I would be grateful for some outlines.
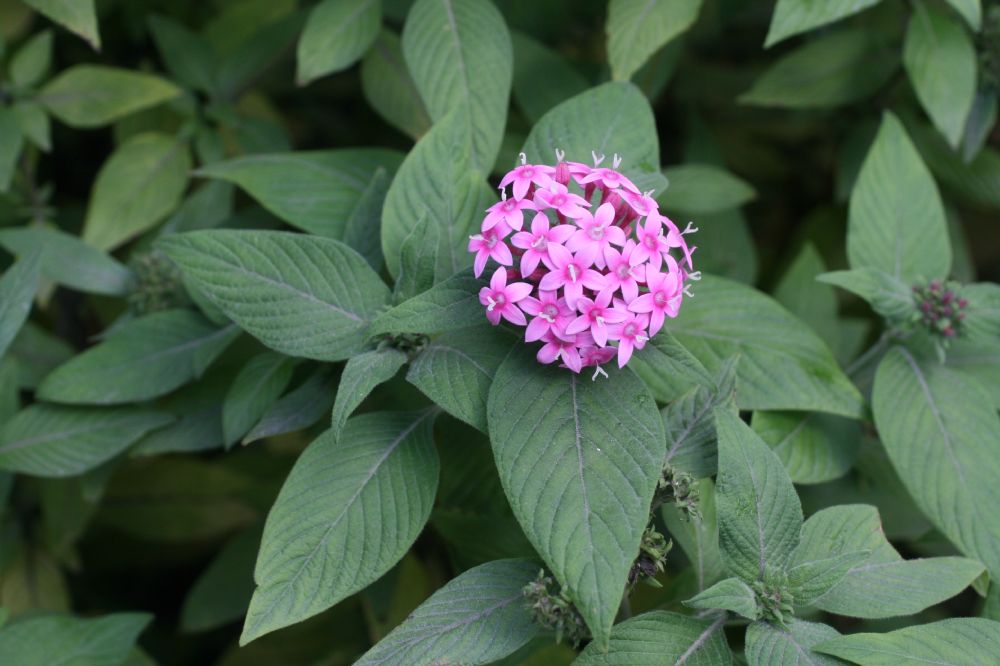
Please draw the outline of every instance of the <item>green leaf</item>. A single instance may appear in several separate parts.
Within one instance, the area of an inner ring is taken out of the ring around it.
[[[343,149],[320,151],[308,151],[247,156],[216,163],[200,168],[198,175],[225,180],[241,187],[264,207],[288,223],[314,234],[344,241],[353,219],[362,212],[365,195],[379,172],[391,177],[402,159],[398,152],[384,149]],[[377,216],[372,220],[365,220],[370,224],[377,224]]]
[[[317,438],[299,458],[268,516],[254,577],[257,584],[240,641],[242,645],[260,636],[315,615],[378,579],[404,555],[421,531],[431,511],[438,480],[439,463],[431,437],[435,410],[416,413],[373,413],[351,418],[339,440],[331,430]]]
[[[983,148],[971,162],[966,164],[961,157],[953,151],[939,134],[927,128],[919,128],[914,130],[914,137],[931,170],[944,186],[962,200],[967,201],[980,208],[995,210],[1000,209],[1000,151],[987,146]]]
[[[95,618],[84,619],[63,615],[45,615],[26,618],[5,627],[0,634],[0,654],[16,656],[18,666],[51,666],[60,662],[80,666],[104,666],[123,663],[135,644],[139,635],[152,619],[151,615],[143,613],[117,613]]]
[[[496,371],[487,406],[490,436],[500,477],[514,513],[526,535],[573,600],[595,637],[595,644],[606,646],[631,564],[636,556],[665,453],[664,429],[649,391],[629,370],[613,370],[606,381],[592,382],[563,369],[539,365],[529,349],[516,349]]]
[[[695,609],[712,610],[716,609],[732,611],[750,620],[756,620],[761,615],[757,605],[756,593],[748,585],[738,578],[727,578],[706,589],[691,599],[684,601],[684,605]]]
[[[552,163],[557,149],[564,151],[566,160],[592,163],[592,152],[610,159],[614,152],[623,158],[623,171],[630,176],[651,172],[660,172],[659,143],[653,114],[648,101],[638,88],[628,82],[610,82],[590,89],[571,98],[553,108],[534,125],[523,147],[529,162],[540,163]]]
[[[9,74],[11,82],[17,87],[29,87],[38,84],[48,73],[51,64],[53,35],[49,29],[35,35],[24,44],[11,59],[9,66]]]
[[[910,285],[882,270],[868,267],[825,273],[816,278],[821,282],[838,286],[859,296],[870,304],[873,310],[891,322],[902,322],[907,320],[914,311],[915,307],[913,292]]]
[[[587,81],[564,57],[561,53],[551,49],[527,34],[519,31],[513,31],[511,35],[514,47],[513,98],[527,119],[533,123],[541,119],[549,110],[565,100],[586,90],[590,86]],[[545,72],[545,76],[539,76],[539,72]]]
[[[362,349],[369,323],[389,298],[389,290],[360,255],[338,241],[286,232],[221,230],[207,230],[169,236],[159,240],[158,244],[207,297],[238,325],[269,347],[287,355],[333,361],[348,358]],[[271,304],[276,302],[283,304],[278,317]]]
[[[946,2],[966,20],[972,30],[977,32],[981,29],[982,15],[981,0],[946,0]]]
[[[180,627],[183,632],[204,631],[224,626],[243,617],[253,592],[253,569],[261,538],[262,526],[256,526],[245,530],[229,541],[219,552],[190,588],[184,600],[180,616]]]
[[[745,653],[749,666],[842,666],[839,661],[818,653],[812,649],[820,643],[839,636],[838,632],[827,625],[792,619],[783,628],[767,622],[755,622],[747,629]]]
[[[827,414],[817,413],[756,411],[753,416],[752,424],[754,431],[771,447],[783,464],[793,482],[800,484],[824,483],[844,476],[856,461],[861,443],[861,426],[857,421]]]
[[[595,641],[588,645],[577,660],[573,662],[574,666],[621,666],[626,663],[630,666],[660,666],[667,663],[676,664],[689,663],[693,666],[730,666],[734,662],[723,632],[725,616],[707,622],[667,611],[652,611],[629,619],[614,626],[608,648],[604,649]]]
[[[50,371],[72,358],[75,351],[64,341],[29,320],[25,322],[20,331],[9,345],[9,356],[17,366],[18,383],[22,388],[35,389]],[[0,314],[0,322],[4,321],[4,315]],[[2,324],[0,324],[0,331],[4,330]],[[0,278],[1,286],[4,278]],[[4,311],[0,306],[0,313]]]
[[[41,273],[46,278],[67,287],[89,293],[123,296],[128,294],[133,286],[134,278],[132,271],[109,255],[83,242],[75,236],[54,228],[38,227],[0,228],[0,245],[13,254],[22,255],[38,248],[41,255]]]
[[[515,339],[504,330],[490,325],[484,321],[479,327],[456,330],[434,339],[414,358],[405,378],[433,401],[449,413],[483,432],[487,432],[487,398],[496,371],[515,343]]]
[[[476,325],[485,320],[484,310],[477,295],[485,283],[472,276],[472,269],[467,269],[436,285],[429,290],[404,302],[381,315],[372,323],[369,335],[412,333],[431,335]]]
[[[408,13],[402,36],[402,48],[409,70],[434,123],[438,123],[454,110],[463,132],[471,134],[471,146],[460,155],[468,155],[468,167],[484,174],[491,171],[498,153],[506,121],[513,67],[512,45],[504,18],[492,3],[485,0],[417,0]]]
[[[363,94],[369,104],[386,122],[414,139],[418,139],[430,129],[432,122],[404,60],[399,38],[389,30],[382,30],[361,63],[360,73]]]
[[[400,247],[399,274],[394,287],[394,301],[401,302],[413,297],[429,289],[434,285],[440,244],[440,234],[437,222],[427,215],[422,215],[416,222]]]
[[[865,559],[852,566],[838,584],[824,594],[809,602],[813,606],[838,615],[874,619],[915,614],[960,592],[985,571],[981,563],[958,557],[938,557],[905,561],[886,539],[877,508],[865,505],[842,505],[821,510],[809,518],[803,526],[801,543],[796,552],[796,560],[824,559],[858,551],[870,551]]]
[[[778,0],[773,15],[765,42],[765,49],[791,36],[805,32],[842,19],[878,4],[881,0]]]
[[[459,663],[470,666],[493,663],[511,654],[534,638],[541,630],[533,621],[525,605],[523,588],[538,575],[539,565],[527,560],[508,559],[488,562],[463,573],[449,582],[411,613],[403,623],[391,632],[356,662],[356,666],[406,666],[419,663]]]
[[[854,417],[861,414],[862,402],[859,393],[839,368],[830,351],[809,327],[759,291],[732,281],[707,275],[692,288],[696,297],[685,300],[678,317],[671,322],[670,329],[675,338],[712,372],[717,372],[725,359],[740,353],[737,375],[737,402],[742,409],[814,410]]]
[[[871,551],[861,551],[847,552],[827,557],[819,555],[811,556],[803,554],[801,546],[793,554],[787,570],[789,592],[793,595],[796,604],[810,604],[837,585],[855,566],[868,559]]]
[[[715,475],[717,468],[717,453],[714,411],[717,406],[735,410],[736,376],[738,358],[734,357],[726,362],[720,369],[714,388],[695,387],[660,411],[667,437],[666,462],[699,478]]]
[[[715,501],[716,495],[714,486],[710,478],[697,480],[696,485],[699,499],[698,503],[699,515],[689,516],[681,511],[676,505],[669,503],[662,506],[660,514],[672,538],[679,544],[691,563],[699,591],[707,589],[711,585],[725,576],[725,570],[719,545]]]
[[[381,26],[381,0],[324,0],[311,10],[298,44],[297,59],[297,83],[305,85],[318,78],[347,68],[359,60],[375,39]]]
[[[231,377],[230,368],[224,366],[213,369],[206,377],[165,398],[158,406],[175,417],[173,422],[144,436],[129,452],[132,457],[152,456],[173,452],[199,452],[222,448],[224,444],[222,424],[222,405]]]
[[[148,20],[151,33],[164,64],[176,80],[185,85],[207,93],[215,93],[217,86],[217,68],[218,56],[214,51],[210,43],[202,36],[169,17],[153,14]]]
[[[738,98],[741,103],[757,106],[794,109],[835,107],[853,103],[873,94],[887,82],[898,66],[898,56],[884,47],[865,31],[858,29],[844,29],[824,35],[806,43],[780,58],[757,79],[751,89]]]
[[[242,439],[283,393],[291,380],[295,362],[287,356],[270,352],[265,352],[250,359],[240,370],[233,381],[224,399],[222,416],[224,440],[227,447]]]
[[[909,283],[919,279],[941,278],[947,276],[951,265],[951,253],[944,210],[934,181],[899,121],[891,113],[886,112],[875,140],[866,157],[851,195],[847,241],[848,257],[852,268],[871,267]]]
[[[608,59],[614,80],[627,81],[643,66],[650,57],[668,43],[689,29],[696,20],[703,0],[610,0],[608,7],[608,17],[606,26]]]
[[[320,368],[311,375],[297,388],[284,396],[273,405],[247,435],[243,438],[242,443],[247,444],[264,438],[277,436],[304,429],[316,423],[331,410],[336,396],[338,383],[328,368]]]
[[[630,363],[637,375],[642,378],[658,401],[668,403],[680,398],[694,386],[698,386],[711,389],[716,387],[714,376],[667,330],[662,330],[642,349],[636,351]]]
[[[946,666],[977,666],[994,662],[1000,651],[1000,623],[982,618],[954,618],[916,626],[908,627],[885,633],[859,633],[826,640],[816,646],[817,650],[849,660],[862,666],[919,666],[930,663]]]
[[[971,162],[981,151],[989,137],[990,133],[996,122],[1000,107],[997,90],[979,89],[976,93],[963,133],[961,144],[961,156],[966,163]]]
[[[339,436],[352,413],[377,386],[391,379],[407,361],[407,355],[396,349],[388,347],[383,349],[365,352],[350,358],[345,366],[336,391],[336,400],[333,405],[330,430],[334,433],[333,438]]]
[[[179,139],[160,133],[144,133],[133,137],[119,147],[102,166],[93,187],[81,239],[102,250],[113,249],[162,221],[177,207],[187,186],[191,160],[187,144]]]
[[[5,107],[0,107],[0,192],[7,192],[13,180],[24,143],[24,139],[17,116],[13,110]]]
[[[437,225],[438,238],[436,277],[441,280],[472,264],[472,256],[468,251],[468,236],[481,225],[485,209],[497,199],[490,187],[468,159],[469,142],[462,115],[455,113],[439,121],[416,145],[403,162],[387,193],[382,216],[382,248],[390,273],[398,277],[401,266],[401,250],[415,223],[424,217]]]
[[[826,265],[812,243],[806,243],[785,272],[774,291],[774,298],[792,313],[807,323],[834,349],[839,340],[837,325],[838,306],[835,291],[828,286],[817,281],[817,277],[826,272]]]
[[[720,544],[724,560],[730,572],[748,582],[764,579],[765,571],[782,571],[789,561],[798,542],[803,519],[801,506],[791,481],[777,457],[737,415],[725,409],[715,409],[719,454],[716,496]]]
[[[109,332],[101,343],[63,364],[45,378],[38,390],[38,397],[48,401],[78,404],[119,404],[146,400],[163,395],[199,377],[239,334],[239,329],[232,324],[220,329],[192,310],[165,310],[132,320]]]
[[[685,164],[666,168],[662,171],[669,182],[669,188],[657,197],[666,210],[697,214],[714,213],[739,207],[756,198],[756,193],[752,186],[724,169],[712,165],[702,164]]]
[[[24,0],[24,2],[57,23],[86,40],[94,49],[99,50],[101,46],[94,0]]]
[[[236,98],[247,88],[251,86],[256,78],[278,61],[292,48],[300,34],[306,18],[305,12],[292,12],[262,25],[258,24],[249,27],[252,34],[230,51],[224,54],[219,65],[218,80],[221,93],[225,98]],[[215,45],[218,51],[226,51],[217,42]],[[274,6],[280,8],[281,2],[272,2]],[[294,5],[284,4],[290,9],[294,9]]]
[[[40,255],[36,251],[23,256],[0,276],[0,358],[2,358],[28,318],[38,286],[40,273]]]
[[[36,98],[54,116],[71,127],[82,128],[92,128],[106,125],[135,112],[158,105],[181,94],[181,90],[171,83],[157,76],[116,68],[98,65],[76,65],[62,72],[42,89]]]
[[[17,101],[11,108],[23,136],[44,152],[48,152],[51,148],[51,123],[49,117],[42,106],[35,101]]]
[[[933,361],[919,361],[906,348],[896,347],[883,358],[875,377],[872,400],[875,423],[892,463],[910,494],[925,515],[964,553],[980,560],[993,572],[1000,572],[1000,515],[991,509],[1000,501],[1000,490],[993,481],[1000,473],[1000,463],[992,452],[996,434],[1000,429],[1000,418],[988,393],[979,383]]]
[[[971,39],[962,25],[946,11],[918,3],[910,18],[903,50],[903,63],[920,102],[937,127],[954,149],[958,147],[976,94],[977,84],[977,56]]]
[[[173,417],[162,412],[132,407],[104,409],[65,407],[36,404],[21,411],[6,423],[0,433],[0,468],[36,476],[59,477],[79,475],[94,468],[117,455],[148,432],[170,422]]]

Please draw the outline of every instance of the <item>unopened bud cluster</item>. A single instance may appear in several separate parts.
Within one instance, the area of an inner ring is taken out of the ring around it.
[[[140,315],[180,307],[186,306],[189,302],[180,271],[170,259],[160,252],[154,251],[134,254],[129,264],[135,276],[134,288],[128,297],[128,303],[133,312]]]
[[[668,464],[664,468],[658,483],[653,503],[654,509],[664,504],[673,503],[680,510],[682,517],[690,519],[699,517],[698,503],[699,495],[695,477]]]
[[[656,577],[665,571],[666,559],[668,554],[672,547],[672,542],[652,526],[648,526],[641,538],[639,555],[633,564],[628,576],[628,588],[634,587],[638,582],[643,581],[655,587],[661,587]]]
[[[563,590],[557,588],[556,582],[542,570],[535,581],[528,583],[523,590],[527,607],[535,622],[545,629],[555,633],[557,642],[561,642],[565,638],[574,648],[590,638],[590,634],[585,622],[579,612]]]
[[[935,280],[925,284],[912,286],[916,309],[913,319],[925,328],[933,335],[945,341],[958,337],[962,331],[968,305],[968,301],[960,296],[958,283]]]
[[[789,589],[787,576],[784,572],[776,573],[769,570],[765,573],[763,580],[758,580],[752,584],[752,588],[756,594],[759,613],[762,618],[779,625],[784,626],[785,619],[791,617],[794,609],[794,599]]]

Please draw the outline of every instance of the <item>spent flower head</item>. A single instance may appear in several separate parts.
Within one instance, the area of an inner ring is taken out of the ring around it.
[[[479,296],[489,320],[496,325],[503,319],[525,328],[525,342],[542,344],[536,354],[539,363],[558,363],[574,372],[595,366],[594,377],[604,372],[600,366],[616,358],[620,368],[628,362],[635,349],[641,349],[663,326],[666,319],[677,317],[684,296],[691,296],[688,282],[699,279],[691,260],[693,250],[684,237],[695,230],[690,224],[683,232],[661,212],[651,192],[643,192],[619,170],[622,159],[616,154],[607,167],[604,156],[593,154],[594,165],[565,161],[557,150],[557,165],[529,164],[523,153],[520,164],[500,180],[501,199],[487,210],[479,233],[470,237],[469,251],[475,254],[475,272],[478,278],[492,261],[496,266],[489,286],[482,289]]]

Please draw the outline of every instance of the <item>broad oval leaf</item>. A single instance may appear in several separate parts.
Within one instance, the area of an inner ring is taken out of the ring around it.
[[[0,357],[1,359],[28,318],[39,283],[41,258],[37,251],[23,256],[0,276]]]
[[[406,353],[388,346],[388,348],[368,351],[350,358],[344,368],[336,389],[336,399],[333,405],[330,430],[338,436],[353,412],[377,386],[391,379],[407,361]]]
[[[740,579],[735,577],[722,580],[683,603],[687,606],[695,609],[712,610],[718,609],[731,611],[752,621],[758,619],[760,613],[757,603],[757,596],[753,589]]]
[[[486,283],[472,276],[472,269],[467,269],[412,298],[407,300],[381,315],[372,324],[370,335],[409,333],[431,335],[476,325],[485,320],[485,314],[477,294]]]
[[[432,119],[437,123],[454,110],[459,117],[464,131],[471,136],[471,144],[467,151],[469,168],[488,174],[492,169],[499,149],[505,126],[513,71],[513,55],[510,37],[504,18],[489,0],[418,0],[410,9],[402,34],[402,48],[408,68]]]
[[[294,360],[280,354],[265,352],[250,359],[238,372],[224,398],[222,416],[224,443],[228,447],[240,440],[259,420],[281,395],[291,380],[294,367]]]
[[[628,80],[661,48],[687,30],[695,22],[702,4],[702,0],[611,0],[608,4],[608,17],[606,26],[608,58],[614,80]]]
[[[79,128],[91,128],[106,125],[134,112],[160,104],[181,94],[181,89],[164,79],[153,75],[99,65],[76,65],[62,72],[39,92],[36,98],[51,114],[68,125]]]
[[[548,47],[526,33],[513,31],[514,56],[513,97],[527,119],[533,123],[538,121],[552,108],[561,102],[587,89],[590,85],[580,72],[559,52]],[[539,72],[545,72],[545,76],[539,76]]]
[[[298,459],[268,516],[254,575],[257,587],[249,608],[241,639],[242,644],[275,630],[313,616],[378,579],[400,559],[412,545],[430,515],[438,482],[439,464],[431,435],[435,409],[416,413],[370,413],[350,419],[340,439],[330,430],[314,441]]]
[[[774,451],[782,462],[793,482],[800,484],[814,484],[827,482],[845,476],[857,459],[861,444],[861,426],[859,422],[834,415],[818,413],[756,411],[753,416],[752,425],[754,430]]]
[[[957,557],[940,557],[904,560],[886,539],[877,508],[865,505],[842,505],[821,510],[811,516],[803,525],[802,538],[795,557],[797,562],[835,557],[854,551],[868,551],[869,555],[851,567],[843,578],[828,591],[809,603],[816,607],[838,615],[873,619],[911,615],[958,594],[984,572],[983,565],[973,560]]]
[[[409,615],[403,623],[392,631],[356,662],[356,666],[409,666],[413,664],[454,663],[470,666],[493,663],[511,654],[534,638],[541,630],[533,620],[525,605],[523,588],[538,575],[539,565],[528,560],[507,559],[489,562],[464,572],[449,582]]]
[[[882,0],[778,0],[774,11],[765,43],[765,48],[794,35],[811,30],[862,11],[879,3]]]
[[[55,369],[42,383],[38,390],[38,397],[48,401],[76,404],[118,404],[141,401],[161,396],[199,377],[239,334],[239,329],[233,324],[219,328],[192,310],[168,310],[150,314],[128,322],[109,332],[102,342]]]
[[[767,622],[755,622],[747,628],[745,653],[749,666],[843,666],[839,660],[830,658],[813,650],[815,645],[840,635],[835,629],[823,624],[790,619],[783,628]]]
[[[211,230],[174,235],[160,239],[158,245],[214,304],[241,327],[266,345],[285,354],[321,360],[342,360],[362,349],[369,323],[389,300],[389,290],[361,256],[338,241],[287,232]]]
[[[318,422],[332,409],[337,391],[338,384],[330,368],[324,367],[314,372],[298,387],[281,398],[267,411],[249,433],[243,438],[242,443],[246,444],[267,437],[276,436],[304,429]]]
[[[885,633],[860,633],[829,639],[815,646],[816,650],[842,658],[863,666],[918,666],[926,664],[940,664],[950,666],[979,666],[995,662],[1000,650],[1000,623],[982,618],[954,618],[932,623],[909,627]]]
[[[187,144],[178,138],[158,133],[145,133],[133,137],[118,147],[102,166],[92,189],[82,236],[84,241],[102,250],[112,249],[161,222],[178,206],[187,185],[191,161]]]
[[[0,111],[0,192],[6,193],[10,189],[24,145],[24,138],[19,119],[13,109],[2,107]]]
[[[534,125],[522,149],[530,162],[549,164],[554,162],[556,149],[564,151],[566,160],[592,163],[592,152],[611,160],[614,152],[622,157],[622,170],[629,175],[659,171],[659,143],[653,115],[649,102],[638,88],[627,82],[609,82],[581,93],[554,107]]]
[[[95,4],[95,0],[23,0],[27,4],[46,16],[84,39],[95,49],[100,49],[101,45]]]
[[[716,497],[720,544],[725,563],[733,574],[748,582],[764,579],[766,571],[783,571],[798,543],[803,519],[801,505],[791,481],[777,457],[737,415],[718,407],[715,412],[719,451]]]
[[[414,359],[406,376],[407,380],[449,413],[483,432],[487,431],[487,398],[496,371],[516,341],[503,329],[484,323],[478,327],[456,330],[431,340]]]
[[[960,14],[974,31],[978,32],[981,28],[982,14],[981,0],[946,0],[946,2]]]
[[[405,63],[399,38],[388,30],[383,30],[378,36],[362,62],[360,70],[362,90],[365,98],[371,107],[388,123],[414,139],[418,139],[430,129],[432,122]]]
[[[957,148],[962,138],[966,122],[973,105],[977,88],[977,57],[973,43],[964,26],[946,11],[932,6],[918,5],[910,18],[903,50],[903,63],[919,100],[936,126],[953,148]]]
[[[50,477],[61,477],[81,474],[112,458],[132,444],[146,433],[173,421],[169,414],[148,409],[128,407],[106,409],[96,408],[61,407],[42,404],[35,404],[21,411],[8,421],[0,432],[0,468],[37,476]]]
[[[755,198],[756,193],[752,186],[724,169],[712,165],[691,163],[665,168],[663,172],[669,183],[669,188],[657,197],[666,211],[677,211],[696,214],[715,213],[739,207]]]
[[[111,664],[123,664],[135,645],[137,638],[152,619],[151,615],[143,613],[117,613],[86,619],[62,615],[43,615],[23,619],[0,630],[0,655],[16,655],[17,666],[49,666],[60,663],[71,663],[75,666],[107,666]]]
[[[679,315],[670,325],[672,335],[711,371],[715,373],[726,359],[738,353],[741,357],[737,369],[737,402],[742,409],[816,410],[853,417],[861,415],[862,403],[860,394],[837,365],[830,350],[809,327],[761,292],[736,282],[707,275],[693,286],[694,298],[686,299]]]
[[[24,254],[39,248],[41,255],[41,272],[48,279],[70,288],[90,293],[122,296],[127,294],[133,286],[134,277],[132,271],[109,255],[83,242],[75,236],[56,229],[41,227],[20,227],[0,230],[0,244],[13,254]]]
[[[186,632],[204,631],[221,627],[242,618],[253,592],[253,568],[261,538],[262,525],[256,525],[245,530],[226,543],[190,588],[184,600],[180,615],[180,628]]]
[[[487,407],[490,436],[501,482],[524,532],[576,604],[599,645],[606,645],[632,563],[636,556],[662,466],[666,440],[655,403],[647,388],[628,370],[612,371],[606,381],[593,382],[561,368],[541,366],[530,351],[519,348],[512,352],[496,372]]]
[[[654,611],[636,616],[618,624],[612,629],[610,643],[605,651],[596,641],[587,646],[573,666],[661,666],[665,664],[701,666],[730,666],[734,662],[723,631],[725,615],[712,620],[699,620],[692,617],[665,611]]]
[[[994,449],[996,433],[1000,431],[1000,419],[989,395],[979,383],[933,361],[918,360],[906,348],[896,347],[885,356],[876,372],[872,402],[876,426],[894,467],[920,509],[963,553],[981,560],[993,572],[1000,572],[1000,516],[994,509],[1000,502],[1000,490],[993,480],[1000,476],[1000,467]]]
[[[266,154],[241,157],[205,166],[198,170],[197,175],[228,181],[242,188],[268,210],[291,225],[314,234],[343,241],[354,217],[359,214],[364,197],[378,173],[392,177],[403,158],[397,151],[374,148],[363,148]],[[369,225],[377,225],[378,215],[372,220],[364,220]]]
[[[319,77],[345,69],[361,58],[377,35],[381,24],[381,0],[323,0],[311,12],[299,41],[297,53],[297,80],[300,85],[305,85]]]
[[[919,279],[943,278],[948,274],[952,259],[944,210],[933,178],[896,117],[886,111],[880,128],[863,164],[850,198],[847,244],[848,257],[852,268],[874,268],[909,283]]]
[[[382,248],[390,273],[396,277],[400,275],[402,247],[417,221],[424,216],[437,225],[439,241],[435,276],[441,280],[472,264],[472,256],[468,251],[468,237],[481,223],[486,208],[497,198],[479,171],[467,159],[469,140],[464,126],[465,120],[461,114],[453,113],[440,121],[419,141],[403,162],[386,195],[382,216]]]

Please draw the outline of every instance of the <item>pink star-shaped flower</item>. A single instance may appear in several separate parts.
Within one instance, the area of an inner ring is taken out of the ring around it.
[[[523,313],[515,304],[527,297],[532,289],[532,285],[520,282],[507,284],[507,273],[505,268],[501,267],[494,272],[489,287],[483,287],[479,293],[479,300],[486,308],[486,316],[492,324],[496,325],[500,323],[501,317],[517,325],[524,326],[527,322]]]
[[[564,365],[575,373],[579,373],[582,367],[582,361],[576,341],[567,341],[551,335],[541,338],[545,344],[537,351],[536,358],[540,363],[549,364],[561,358]]]
[[[523,209],[535,210],[535,204],[529,200],[504,199],[489,208],[482,224],[481,230],[485,232],[501,222],[506,223],[512,230],[520,230],[523,225]]]
[[[613,292],[620,290],[626,301],[630,302],[636,298],[639,292],[638,283],[645,278],[645,264],[633,265],[631,261],[631,256],[637,244],[632,240],[628,239],[621,252],[611,247],[605,248],[604,257],[606,266],[605,277],[607,285],[606,290]]]
[[[509,248],[502,240],[511,232],[510,228],[506,223],[501,221],[493,227],[479,234],[470,236],[468,247],[468,252],[475,252],[474,268],[475,276],[479,277],[482,273],[489,258],[492,258],[499,263],[506,266],[512,265],[513,259]]]
[[[541,260],[548,257],[548,247],[550,243],[563,244],[573,235],[575,228],[570,225],[558,225],[550,229],[549,220],[545,213],[539,212],[533,218],[530,232],[522,231],[517,233],[512,237],[511,242],[514,246],[525,250],[521,260],[520,268],[522,276],[530,276],[535,270]]]
[[[572,236],[566,244],[567,248],[575,253],[583,261],[600,269],[605,268],[604,250],[612,244],[620,246],[624,245],[626,241],[625,233],[621,228],[610,225],[615,218],[614,206],[609,203],[603,203],[592,216],[588,211],[583,211],[584,215],[577,219],[576,223],[580,227]]]
[[[498,186],[502,188],[513,182],[513,195],[515,199],[520,200],[524,198],[531,184],[541,188],[548,188],[553,183],[552,176],[555,172],[555,168],[547,165],[540,165],[522,164],[506,174]]]
[[[553,291],[563,286],[566,300],[571,308],[575,307],[576,302],[581,296],[584,287],[597,291],[604,289],[606,285],[606,280],[600,273],[590,268],[588,264],[575,257],[563,246],[553,244],[549,246],[549,255],[546,265],[552,270],[539,281],[539,289],[543,291]]]
[[[661,273],[647,268],[646,281],[649,292],[639,296],[628,304],[628,309],[633,312],[642,313],[650,313],[650,336],[655,335],[662,327],[665,316],[676,317],[678,313],[683,294],[679,270],[675,266],[673,271]]]
[[[637,225],[636,232],[638,243],[636,248],[631,255],[630,260],[634,265],[646,262],[655,270],[659,270],[662,264],[663,255],[668,254],[671,247],[679,247],[682,242],[679,232],[675,237],[672,231],[664,237],[661,219],[666,219],[654,213],[648,216],[645,223],[641,226]]]
[[[580,184],[598,182],[606,188],[611,189],[623,188],[638,194],[639,190],[632,182],[632,181],[614,169],[602,168],[596,168],[580,180]]]
[[[627,310],[611,306],[612,294],[606,290],[599,293],[594,300],[584,297],[578,299],[575,307],[581,314],[566,327],[566,334],[576,334],[588,331],[592,336],[596,344],[602,347],[607,344],[608,336],[608,325],[619,323],[630,317]]]
[[[647,331],[647,327],[649,323],[649,316],[644,314],[636,314],[619,323],[612,326],[610,331],[612,338],[618,341],[617,351],[619,368],[624,367],[632,356],[634,349],[642,349],[650,337]]]
[[[537,209],[552,208],[565,217],[572,219],[578,219],[584,214],[585,210],[591,204],[581,196],[568,192],[567,186],[554,182],[548,189],[537,189],[533,198]]]
[[[525,341],[530,342],[541,339],[547,334],[573,341],[574,336],[566,333],[566,327],[574,317],[574,313],[563,298],[559,298],[557,292],[551,291],[540,291],[537,299],[529,296],[519,303],[519,307],[527,314],[535,317],[527,326],[525,334]]]

